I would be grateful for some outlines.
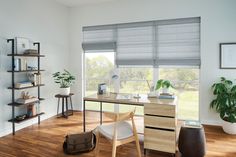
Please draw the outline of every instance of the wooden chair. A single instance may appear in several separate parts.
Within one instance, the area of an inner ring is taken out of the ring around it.
[[[115,121],[111,124],[106,124],[98,126],[97,129],[96,133],[97,139],[97,143],[95,151],[95,156],[98,156],[99,154],[99,143],[100,135],[102,135],[106,138],[113,144],[112,153],[112,157],[115,157],[116,155],[116,148],[121,145],[129,143],[134,141],[136,142],[136,146],[138,157],[141,157],[141,153],[138,136],[137,133],[133,117],[134,117],[134,110],[133,112],[121,113],[105,113],[105,115]],[[129,124],[131,123],[126,122],[126,120],[130,120],[132,121],[132,125]]]

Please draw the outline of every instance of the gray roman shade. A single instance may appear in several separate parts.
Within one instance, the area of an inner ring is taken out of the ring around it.
[[[152,65],[154,64],[153,59],[153,52],[154,54],[153,47],[153,28],[152,23],[142,23],[144,24],[138,23],[140,24],[132,24],[134,25],[125,24],[118,26],[117,31],[117,47],[116,64],[119,65]]]
[[[105,26],[103,27],[94,27],[84,28],[83,31],[83,40],[82,47],[85,52],[100,52],[115,51],[116,49],[116,44],[114,36],[114,31],[113,27]]]
[[[188,19],[185,19],[161,21],[156,23],[156,54],[157,52],[156,64],[157,66],[162,65],[193,66],[199,66],[200,64],[200,19],[198,18],[192,18]]]
[[[187,18],[181,19],[165,20],[142,22],[97,26],[84,27],[83,30],[84,38],[82,46],[85,52],[99,52],[116,51],[116,64],[119,66],[139,65],[158,66],[200,66],[200,17],[194,18]]]

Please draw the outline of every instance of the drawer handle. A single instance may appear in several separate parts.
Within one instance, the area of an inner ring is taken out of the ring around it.
[[[162,128],[154,127],[145,126],[145,128],[150,129],[161,130],[166,131],[170,131],[174,132],[176,130],[172,129],[166,129]]]
[[[172,116],[167,116],[159,115],[146,114],[144,115],[148,116],[161,117],[168,118],[176,118]]]

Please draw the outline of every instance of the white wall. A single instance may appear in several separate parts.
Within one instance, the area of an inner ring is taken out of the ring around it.
[[[7,134],[11,132],[11,123],[6,121],[11,118],[11,108],[7,104],[11,102],[11,91],[6,88],[11,85],[11,75],[5,71],[10,70],[11,64],[10,57],[5,56],[10,52],[10,44],[5,43],[7,38],[22,37],[26,37],[41,43],[41,52],[47,56],[41,60],[41,68],[47,70],[43,74],[43,82],[47,85],[41,88],[42,93],[41,96],[46,99],[46,100],[41,103],[41,110],[47,114],[41,117],[44,119],[50,117],[56,114],[57,102],[53,95],[57,93],[58,87],[55,85],[51,76],[54,72],[68,68],[69,52],[69,46],[68,42],[69,38],[68,29],[68,17],[69,9],[66,7],[52,1],[46,0],[0,0],[0,136]],[[31,124],[37,122],[37,119],[18,125],[16,125],[18,129]],[[31,92],[36,91],[36,89],[32,89]],[[16,109],[21,111],[22,109]]]
[[[200,76],[200,118],[203,123],[214,124],[219,124],[218,114],[213,111],[209,110],[209,104],[212,99],[212,96],[210,88],[214,81],[216,81],[221,75],[230,78],[236,78],[236,70],[219,70],[219,42],[236,42],[236,8],[235,10],[236,0],[121,0],[117,1],[99,4],[91,6],[79,7],[70,9],[70,49],[71,47],[70,67],[77,73],[77,77],[80,78],[76,88],[77,101],[82,103],[82,51],[81,47],[82,37],[82,26],[110,24],[132,22],[153,20],[181,18],[188,17],[201,17],[201,62],[202,60]],[[80,109],[82,107],[80,103]]]

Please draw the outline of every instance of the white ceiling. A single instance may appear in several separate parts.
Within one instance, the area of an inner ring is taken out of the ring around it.
[[[114,1],[116,0],[54,0],[56,1],[67,6],[72,7],[80,6],[85,5],[95,4],[105,2]]]

